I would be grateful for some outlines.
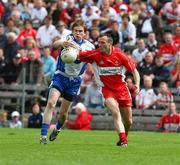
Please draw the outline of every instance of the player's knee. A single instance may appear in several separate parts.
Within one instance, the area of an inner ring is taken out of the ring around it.
[[[48,108],[50,109],[54,109],[56,105],[55,101],[51,100],[49,100],[47,104]]]

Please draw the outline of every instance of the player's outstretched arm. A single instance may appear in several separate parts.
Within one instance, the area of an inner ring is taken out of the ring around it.
[[[63,46],[63,42],[65,42],[61,39],[57,40],[53,43],[53,47],[56,48],[62,47]]]
[[[58,40],[53,43],[53,47],[56,48],[62,47],[66,49],[68,49],[70,47],[77,49],[76,45],[75,45],[71,42],[67,40],[68,41],[65,41],[61,39]]]
[[[132,72],[135,83],[136,89],[136,94],[138,94],[140,90],[140,86],[139,88],[140,84],[140,76],[138,71],[136,70],[138,69],[136,69]]]
[[[62,47],[66,49],[71,48],[73,48],[78,49],[76,45],[69,41],[65,41],[62,43]]]

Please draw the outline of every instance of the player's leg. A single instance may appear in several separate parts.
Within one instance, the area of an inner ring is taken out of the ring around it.
[[[61,129],[64,125],[65,122],[67,118],[69,108],[72,102],[63,98],[60,109],[60,113],[57,123],[56,128],[57,130]]]
[[[119,105],[117,101],[113,98],[107,98],[105,101],[105,103],[108,109],[110,109],[112,114],[113,119],[115,128],[119,136],[119,143],[118,141],[117,145],[121,145],[122,146],[127,145],[127,141],[126,137],[125,130],[122,120],[121,113],[120,115]]]
[[[52,132],[49,137],[50,142],[51,141],[54,141],[57,137],[57,136],[61,130],[61,129],[64,125],[67,118],[69,108],[71,104],[71,101],[69,101],[63,98],[61,104],[60,110],[60,114],[58,120],[56,124],[56,127]]]
[[[56,105],[58,99],[61,94],[56,88],[51,88],[49,92],[47,105],[46,106],[45,111],[43,117],[43,121],[41,130],[41,134],[40,143],[43,143],[44,140],[44,144],[48,142],[45,142],[46,140],[46,138],[48,131],[49,126],[52,119],[52,117],[53,111]]]
[[[128,136],[128,132],[132,124],[132,111],[131,107],[120,107],[120,110],[124,125],[126,134],[126,136]]]
[[[54,141],[57,137],[57,136],[59,133],[65,122],[65,121],[67,118],[68,111],[71,104],[73,100],[76,96],[79,91],[81,80],[81,79],[82,78],[78,77],[72,80],[68,79],[66,82],[65,86],[66,86],[65,92],[62,93],[63,98],[60,109],[60,115],[56,125],[56,129],[54,129],[49,138],[50,141]]]

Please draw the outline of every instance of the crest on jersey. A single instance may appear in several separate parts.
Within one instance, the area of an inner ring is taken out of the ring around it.
[[[115,64],[117,67],[119,64],[119,63],[116,59]]]
[[[101,66],[103,64],[105,63],[102,61],[100,61]]]

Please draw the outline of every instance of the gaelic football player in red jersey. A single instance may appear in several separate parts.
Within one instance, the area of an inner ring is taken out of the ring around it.
[[[81,61],[91,63],[94,69],[94,73],[97,83],[100,87],[103,95],[105,99],[105,104],[107,108],[111,110],[114,122],[115,128],[119,136],[119,140],[117,143],[118,146],[127,146],[128,142],[127,136],[131,125],[132,125],[132,112],[131,108],[132,104],[132,100],[128,89],[125,80],[124,81],[126,71],[132,72],[134,79],[136,87],[136,93],[138,93],[139,89],[140,77],[134,63],[130,60],[126,54],[119,49],[112,46],[113,40],[112,38],[105,34],[104,34],[98,38],[99,48],[95,50],[83,52],[80,52],[78,56]]]

